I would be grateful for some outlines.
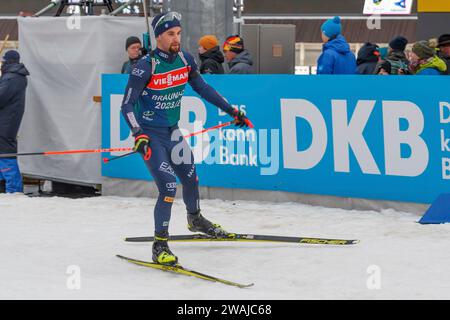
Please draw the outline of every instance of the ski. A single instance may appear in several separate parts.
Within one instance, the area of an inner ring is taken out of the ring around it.
[[[119,258],[127,261],[134,264],[138,265],[175,273],[183,275],[190,276],[197,278],[220,283],[241,288],[245,288],[250,287],[254,285],[253,283],[249,284],[242,284],[215,277],[192,270],[187,269],[183,267],[179,264],[172,266],[164,265],[152,262],[143,261],[127,257],[120,255],[115,255]]]
[[[304,237],[292,237],[268,235],[242,234],[230,233],[228,237],[221,238],[213,237],[203,234],[181,235],[173,235],[169,237],[169,241],[176,242],[196,242],[219,241],[230,241],[253,242],[279,242],[290,243],[311,244],[334,245],[351,245],[359,243],[359,240],[332,239]],[[128,237],[123,240],[129,242],[154,242],[154,236],[148,236],[146,237]]]

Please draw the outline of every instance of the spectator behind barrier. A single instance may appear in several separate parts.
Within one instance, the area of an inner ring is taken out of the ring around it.
[[[217,38],[213,35],[206,35],[198,40],[199,47],[198,50],[201,63],[199,70],[201,74],[224,74],[224,70],[222,64],[225,60],[224,56],[219,47]]]
[[[411,61],[410,66],[411,71],[416,75],[441,75],[446,73],[447,69],[445,62],[436,55],[435,49],[430,46],[427,41],[420,41],[414,44],[410,57]]]
[[[409,69],[409,62],[406,56],[405,51],[408,41],[405,37],[398,36],[391,40],[389,44],[387,56],[384,60],[389,62],[391,66],[391,75],[403,75],[410,74]]]
[[[355,55],[351,52],[350,47],[343,35],[341,33],[341,22],[340,17],[337,16],[332,19],[327,20],[321,27],[322,33],[323,51],[318,60],[317,74],[356,74],[357,72],[356,60]]]
[[[380,61],[377,65],[374,73],[377,75],[391,75],[391,66],[390,62],[386,61]]]
[[[4,54],[1,70],[3,75],[0,78],[0,154],[17,153],[17,135],[23,116],[25,108],[25,94],[26,92],[28,71],[20,61],[20,56],[18,52],[14,50],[10,50]],[[23,192],[23,188],[22,179],[16,157],[0,158],[0,180],[5,180],[6,192],[10,193],[19,192]]]
[[[438,56],[446,63],[447,67],[446,75],[450,75],[450,34],[444,34],[439,37],[438,42],[438,47],[439,49]]]
[[[379,61],[380,54],[378,45],[367,42],[361,48],[358,53],[357,64],[357,74],[373,75],[375,71],[377,65]]]
[[[132,37],[127,38],[125,48],[127,52],[129,60],[125,62],[124,63],[122,67],[121,72],[123,74],[130,74],[134,67],[138,61],[143,55],[142,49],[143,50],[141,42],[139,38],[134,36],[130,36]]]
[[[253,62],[252,58],[250,54],[244,47],[244,40],[238,35],[228,36],[223,45],[223,49],[225,57],[228,63],[230,69],[229,74],[250,74],[254,73]]]

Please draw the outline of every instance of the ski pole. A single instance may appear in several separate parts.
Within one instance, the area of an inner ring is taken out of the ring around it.
[[[247,124],[250,129],[253,129],[254,127],[253,123],[247,118],[248,119],[245,119],[246,124]]]
[[[89,153],[118,152],[133,151],[133,148],[104,148],[100,149],[88,149],[72,150],[54,151],[50,151],[27,153],[18,153],[0,154],[0,158],[6,158],[22,156],[36,156],[40,155],[43,156],[56,155],[79,154]],[[224,123],[193,133],[187,135],[183,138],[188,138],[197,135],[213,130],[223,127],[228,126],[235,123],[235,120]],[[124,156],[133,154],[135,152],[131,152],[127,154],[119,157],[124,157]],[[248,121],[249,126],[253,127],[250,121]],[[108,163],[112,159],[108,159]]]
[[[219,128],[228,126],[235,123],[235,120],[234,120],[232,121],[231,121],[224,123],[196,132],[184,136],[184,138],[188,138],[194,136],[204,133],[208,131],[214,130]],[[136,152],[132,152],[119,156],[111,158],[103,158],[103,161],[105,164],[118,159],[134,154]]]
[[[200,131],[189,134],[183,137],[186,138],[187,138],[201,134],[209,131],[224,127],[228,126],[235,123],[235,120],[234,120],[232,121],[231,121],[214,126],[206,129],[204,129]]]
[[[18,153],[0,154],[0,158],[5,158],[21,156],[31,156],[44,155],[42,156],[57,155],[74,154],[93,153],[114,152],[132,151],[132,148],[109,148],[105,149],[89,149],[75,150],[53,151],[40,152],[28,153]]]

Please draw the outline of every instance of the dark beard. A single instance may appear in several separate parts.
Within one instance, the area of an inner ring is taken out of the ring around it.
[[[170,46],[169,51],[169,52],[173,54],[177,54],[180,50],[180,46]]]

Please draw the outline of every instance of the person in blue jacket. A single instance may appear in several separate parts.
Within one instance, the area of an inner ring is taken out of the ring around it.
[[[25,91],[26,93],[28,71],[20,61],[20,56],[18,52],[14,50],[10,50],[4,55],[1,69],[2,73],[0,80],[0,155],[3,154],[17,153],[17,134],[23,117],[25,106]],[[7,193],[23,192],[23,184],[16,157],[12,157],[4,158],[0,157],[0,181],[5,180],[5,188]]]
[[[317,74],[357,74],[357,68],[355,55],[351,52],[350,47],[345,38],[341,33],[342,28],[340,18],[337,16],[332,19],[329,19],[321,26],[323,46],[323,51],[318,60]]]

